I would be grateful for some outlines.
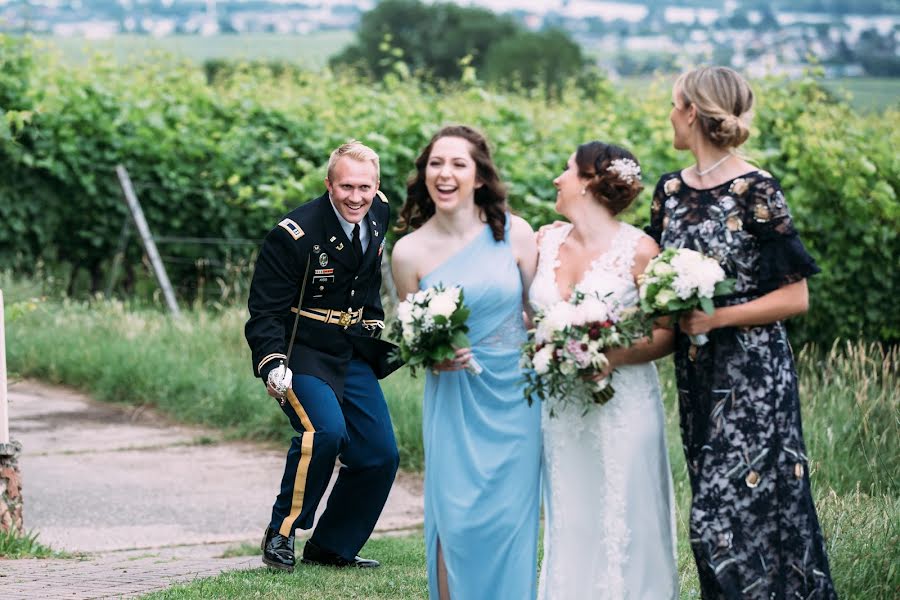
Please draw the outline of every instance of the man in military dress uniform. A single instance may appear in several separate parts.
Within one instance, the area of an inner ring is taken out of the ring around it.
[[[254,373],[266,383],[268,394],[279,400],[298,436],[292,438],[281,486],[262,545],[264,564],[291,572],[295,563],[293,544],[295,528],[309,529],[338,457],[342,465],[325,510],[303,551],[303,562],[339,566],[378,567],[378,562],[356,556],[373,530],[392,485],[399,461],[390,415],[377,380],[395,368],[386,357],[393,345],[379,339],[384,317],[380,299],[381,261],[389,220],[389,204],[379,189],[379,161],[376,152],[354,140],[334,150],[329,160],[325,194],[291,211],[267,236],[260,251],[249,294],[249,318],[244,331],[252,352]],[[286,365],[294,375],[279,386],[279,377]],[[287,349],[296,330],[293,350]]]

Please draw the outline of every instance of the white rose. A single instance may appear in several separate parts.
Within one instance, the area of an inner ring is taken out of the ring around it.
[[[397,314],[398,320],[404,325],[412,322],[413,320],[412,312],[413,306],[408,302],[402,302],[398,305]]]
[[[567,302],[558,302],[549,309],[542,324],[546,323],[548,327],[554,331],[559,331],[569,326],[573,323],[575,316],[575,306]]]
[[[605,354],[599,353],[593,358],[592,363],[595,369],[601,371],[606,368],[610,364]]]
[[[428,305],[428,312],[432,317],[441,316],[448,318],[456,311],[456,303],[452,297],[452,295],[447,293],[441,293],[432,298]]]
[[[562,375],[569,376],[574,375],[577,371],[577,366],[570,360],[566,359],[561,362],[559,369]]]
[[[580,323],[601,322],[606,321],[609,317],[609,308],[606,303],[595,297],[586,297],[578,307],[579,319]]]
[[[652,270],[652,274],[659,276],[664,276],[669,275],[674,273],[675,271],[672,266],[668,263],[664,261],[657,261]]]
[[[413,297],[413,301],[417,304],[424,304],[427,300],[432,294],[432,290],[430,288],[425,290],[421,290],[415,293]]]
[[[664,308],[671,302],[676,298],[675,294],[669,290],[664,290],[659,291],[655,299],[655,304],[657,307]]]
[[[725,279],[725,274],[718,262],[713,259],[706,259],[698,270],[697,274],[698,294],[702,297],[712,297],[714,293],[716,284]]]
[[[542,347],[538,352],[536,352],[532,360],[535,372],[541,375],[546,374],[549,370],[550,366],[552,362],[554,349],[552,345]]]
[[[695,291],[697,288],[697,282],[694,277],[693,278],[689,272],[678,276],[672,281],[672,288],[679,299],[685,300],[693,296]]]

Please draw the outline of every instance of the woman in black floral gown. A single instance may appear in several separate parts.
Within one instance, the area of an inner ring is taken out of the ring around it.
[[[690,519],[690,535],[704,599],[735,598],[786,599],[835,598],[824,542],[813,503],[801,425],[797,377],[783,319],[805,312],[808,305],[806,278],[820,271],[798,237],[777,179],[741,159],[733,150],[747,139],[753,94],[745,80],[731,69],[715,67],[694,70],[681,76],[674,86],[672,116],[675,148],[692,151],[696,165],[662,176],[655,190],[649,232],[665,248],[692,248],[717,259],[728,276],[737,280],[735,294],[717,300],[713,316],[697,311],[682,317],[677,326],[675,359],[683,441],[693,496]],[[703,346],[692,345],[689,335],[706,333],[710,341]]]

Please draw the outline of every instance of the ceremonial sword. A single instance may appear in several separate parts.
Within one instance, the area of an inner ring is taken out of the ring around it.
[[[292,353],[300,316],[300,312],[302,308],[302,304],[308,279],[309,267],[311,263],[311,253],[308,257],[300,290],[300,294],[297,306],[297,310],[287,351],[286,356],[282,364],[288,371],[290,357]],[[292,392],[292,388],[288,388],[285,393],[279,401],[282,407],[285,405],[287,393]]]

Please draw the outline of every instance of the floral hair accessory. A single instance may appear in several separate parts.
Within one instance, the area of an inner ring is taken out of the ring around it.
[[[630,185],[636,180],[641,181],[641,171],[640,167],[634,160],[627,158],[620,158],[612,161],[607,170],[614,173],[621,179]]]

